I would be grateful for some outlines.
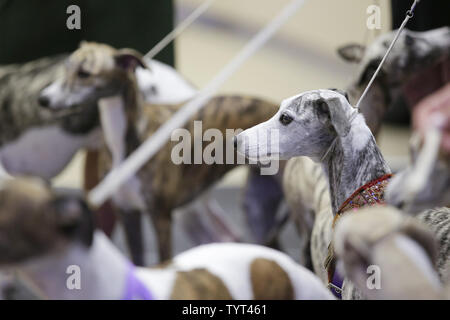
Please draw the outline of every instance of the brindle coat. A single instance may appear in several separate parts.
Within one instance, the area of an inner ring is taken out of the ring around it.
[[[207,189],[220,179],[227,172],[236,166],[236,164],[193,164],[195,163],[175,165],[171,159],[172,148],[180,142],[168,142],[137,174],[144,183],[142,187],[150,215],[156,229],[159,247],[160,259],[163,260],[171,256],[171,213],[174,209],[191,201],[199,194]],[[185,127],[190,133],[192,138],[191,149],[191,155],[194,156],[194,120],[200,120],[203,124],[203,130],[214,128],[219,130],[225,138],[225,129],[245,129],[267,119],[276,112],[276,106],[263,100],[238,96],[219,96],[214,98],[197,114],[191,119]],[[145,138],[151,136],[159,126],[168,120],[181,106],[151,105],[143,109],[142,117],[148,121],[145,131],[135,135],[130,132],[127,136],[128,149],[127,156],[136,149]],[[130,245],[131,250],[141,251],[142,245],[135,237],[140,228],[139,215],[130,216],[127,212],[126,214],[121,216],[125,220],[125,226],[129,226],[130,230],[128,230]],[[101,171],[103,176],[108,170],[106,164],[110,162],[109,157],[109,152],[101,152],[100,157]],[[223,154],[225,159],[226,152],[224,144]],[[135,252],[136,257],[142,253]]]
[[[49,100],[48,107],[54,109],[74,109],[75,113],[78,109],[67,101],[83,103],[113,96],[120,96],[125,105],[126,128],[124,145],[125,157],[130,154],[163,123],[169,119],[182,105],[145,105],[137,89],[134,68],[138,65],[145,65],[138,53],[125,49],[117,50],[105,45],[90,43],[85,43],[68,58],[65,77],[51,85],[51,94],[43,93]],[[169,142],[136,174],[141,186],[140,193],[145,203],[145,208],[149,211],[157,233],[159,253],[162,260],[170,257],[171,239],[171,210],[189,201],[214,183],[235,165],[217,164],[187,164],[175,165],[171,159],[171,151],[178,142]],[[244,129],[266,120],[276,112],[277,106],[264,100],[239,96],[219,96],[209,101],[205,107],[190,119],[186,128],[194,138],[193,120],[201,120],[205,131],[211,127],[220,131],[225,138],[225,129]],[[137,264],[142,264],[142,246],[140,230],[140,215],[136,214],[137,208],[122,208],[128,212],[121,215],[124,220],[127,236],[134,260]],[[102,176],[109,170],[111,162],[110,145],[100,154],[101,172]]]

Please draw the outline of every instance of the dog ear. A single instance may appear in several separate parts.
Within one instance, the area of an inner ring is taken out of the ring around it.
[[[359,63],[362,59],[364,55],[364,54],[366,47],[356,43],[354,44],[349,44],[341,47],[337,49],[337,52],[340,57],[344,60],[348,62],[355,63]]]
[[[337,92],[343,95],[350,104],[350,102],[349,97],[346,91],[344,91],[339,89],[333,88],[329,88],[331,89],[327,89],[329,90]]]
[[[144,61],[144,59],[142,55],[138,52],[132,49],[122,49],[117,52],[115,56],[115,61],[118,66],[127,71],[133,71],[139,66],[143,68],[148,69],[148,67]]]
[[[349,120],[347,117],[347,113],[345,109],[349,107],[352,108],[350,104],[343,94],[341,98],[339,95],[327,93],[321,93],[320,97],[317,101],[317,107],[319,111],[328,115],[335,130],[339,136],[343,137],[347,135],[350,129],[350,125]]]

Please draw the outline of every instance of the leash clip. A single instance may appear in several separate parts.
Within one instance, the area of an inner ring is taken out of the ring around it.
[[[328,289],[334,289],[332,290],[336,291],[337,294],[342,294],[342,289],[330,282],[329,282],[327,286]]]

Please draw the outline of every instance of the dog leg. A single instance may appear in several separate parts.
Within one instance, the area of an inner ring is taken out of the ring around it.
[[[99,152],[95,150],[87,150],[86,155],[84,167],[84,183],[83,187],[85,191],[89,191],[95,187],[100,181],[99,170]],[[96,210],[96,217],[97,227],[100,228],[110,239],[116,223],[116,216],[114,213],[114,209],[110,201],[106,201],[101,207]]]
[[[163,262],[172,258],[172,231],[171,233],[172,223],[171,210],[159,210],[161,211],[149,213],[152,220],[155,232],[157,243],[157,248],[159,255],[159,262]]]
[[[283,191],[281,185],[277,179],[278,177],[261,175],[259,167],[251,166],[249,169],[249,174],[243,197],[243,208],[247,222],[253,237],[257,243],[262,244],[274,240],[273,245],[277,242],[273,235],[274,229],[278,229],[276,214],[283,199]]]
[[[142,215],[140,211],[136,210],[129,210],[125,211],[121,210],[120,213],[120,218],[123,224],[127,243],[133,263],[138,266],[144,266],[144,249],[143,245],[142,222]]]

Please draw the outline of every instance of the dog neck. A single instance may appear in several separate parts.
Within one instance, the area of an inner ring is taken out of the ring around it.
[[[112,164],[113,168],[117,167],[122,162],[125,157],[126,151],[126,132],[129,125],[125,111],[125,104],[122,96],[115,96],[101,99],[98,104],[100,111],[102,128],[105,142],[112,156]]]
[[[20,275],[26,280],[30,281],[33,286],[46,298],[53,299],[121,299],[123,294],[128,266],[128,261],[114,246],[101,231],[97,231],[94,236],[94,240],[91,247],[87,248],[79,244],[71,244],[59,252],[52,254],[52,255],[30,261],[18,268]],[[80,289],[71,287],[72,280],[76,275],[72,268],[79,269]]]
[[[335,214],[344,201],[355,191],[360,187],[386,174],[391,172],[383,157],[376,143],[374,138],[366,124],[362,115],[358,114],[350,123],[350,128],[348,132],[345,136],[338,136],[329,151],[328,155],[321,160],[324,171],[328,177],[333,211]]]
[[[98,103],[100,111],[100,117],[105,141],[108,148],[111,153],[113,160],[113,167],[117,167],[129,153],[139,145],[139,140],[137,130],[139,123],[139,119],[142,119],[141,115],[142,101],[136,83],[135,79],[131,77],[124,79],[124,85],[121,94],[100,99]]]

